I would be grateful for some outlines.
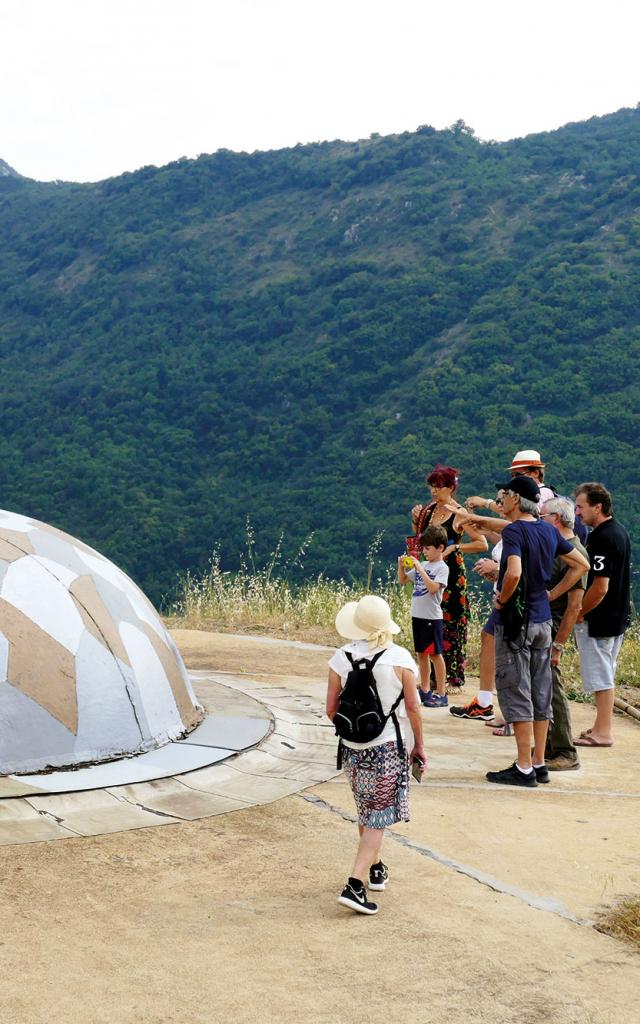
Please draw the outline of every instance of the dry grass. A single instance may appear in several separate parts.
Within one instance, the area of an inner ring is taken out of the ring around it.
[[[247,522],[247,550],[238,572],[222,571],[219,552],[214,551],[208,572],[199,577],[188,574],[182,582],[178,599],[168,618],[172,626],[221,632],[249,633],[333,645],[338,639],[333,626],[336,613],[347,601],[356,600],[369,591],[378,594],[388,600],[394,619],[403,629],[397,641],[412,651],[411,614],[411,587],[399,587],[395,578],[395,566],[375,571],[381,536],[374,537],[363,561],[363,580],[361,584],[319,577],[302,583],[293,583],[289,578],[292,568],[299,570],[309,538],[290,562],[284,559],[280,543],[270,555],[265,566],[257,565],[252,526]],[[640,621],[636,621],[627,632],[618,662],[617,683],[630,703],[640,704]],[[469,674],[477,676],[481,630],[489,605],[470,595],[471,605],[467,652]],[[562,660],[562,668],[569,697],[586,702],[593,699],[582,690],[577,652],[574,643],[570,641]]]
[[[272,554],[265,568],[255,565],[251,531],[248,527],[247,557],[238,572],[222,571],[218,552],[214,551],[208,572],[199,578],[188,574],[183,581],[178,599],[168,617],[171,625],[180,628],[203,629],[219,632],[251,633],[332,645],[339,641],[333,625],[338,610],[348,601],[357,600],[366,593],[375,593],[388,601],[394,620],[402,627],[398,642],[412,651],[411,610],[411,588],[398,586],[394,568],[374,576],[375,559],[379,538],[375,538],[367,552],[366,581],[351,584],[343,580],[329,580],[321,576],[297,585],[287,578],[288,563],[282,561],[279,548]],[[477,674],[481,628],[485,610],[472,600],[468,647],[468,669],[473,674]]]
[[[335,643],[336,637],[333,622],[338,611],[346,602],[359,599],[365,592],[377,593],[389,602],[394,619],[401,625],[403,637],[410,638],[410,593],[396,584],[391,575],[369,579],[368,586],[326,579],[322,576],[299,584],[292,583],[285,575],[277,574],[271,565],[263,569],[245,565],[235,573],[222,571],[218,554],[214,552],[208,573],[201,577],[186,576],[180,594],[171,616],[172,624],[185,628],[204,628],[240,632],[250,631],[319,642],[323,639]]]
[[[597,930],[624,940],[640,951],[640,897],[627,897],[619,901],[599,919],[596,925]]]

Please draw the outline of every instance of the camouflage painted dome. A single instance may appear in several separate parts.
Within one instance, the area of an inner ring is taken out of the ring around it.
[[[20,515],[0,510],[0,774],[14,774],[98,762],[152,750],[189,732],[202,718],[180,654],[152,605],[134,582],[104,556],[72,537],[48,525]]]

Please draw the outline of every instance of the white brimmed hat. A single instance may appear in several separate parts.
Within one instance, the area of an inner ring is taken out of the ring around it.
[[[533,468],[544,468],[545,464],[541,460],[540,452],[533,450],[523,450],[516,453],[509,468],[512,472],[520,469],[532,467]]]
[[[394,635],[400,632],[400,627],[392,620],[389,604],[382,598],[375,595],[366,595],[357,602],[353,601],[346,604],[338,613],[335,620],[336,631],[343,637],[352,640],[368,640],[373,643],[384,634],[389,635]]]

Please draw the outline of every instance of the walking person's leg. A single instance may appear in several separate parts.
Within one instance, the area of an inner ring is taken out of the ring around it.
[[[382,842],[384,835],[384,829],[374,829],[359,825],[360,837],[352,871],[352,877],[361,880],[365,886],[369,878],[369,873],[371,866],[379,862]]]
[[[358,814],[359,840],[351,875],[338,899],[339,903],[359,913],[374,914],[378,912],[378,905],[367,898],[367,888],[383,891],[390,875],[379,858],[385,828],[399,821],[408,821],[410,817],[408,791],[409,782],[407,749],[400,751],[395,740],[374,747],[361,750],[346,748],[343,767],[353,793]]]

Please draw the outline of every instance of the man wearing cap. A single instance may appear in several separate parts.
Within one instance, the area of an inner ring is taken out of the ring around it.
[[[588,567],[588,561],[552,526],[539,518],[540,491],[537,481],[530,476],[518,475],[496,486],[504,488],[503,511],[508,524],[502,531],[503,547],[494,604],[499,613],[495,633],[496,686],[505,720],[513,724],[517,747],[517,759],[511,766],[500,771],[487,772],[488,782],[532,788],[550,779],[544,756],[548,725],[552,713],[551,638],[551,614],[549,595],[554,600],[571,589]],[[513,639],[505,638],[505,627],[518,599],[523,611],[522,625]],[[548,596],[547,585],[556,555],[568,564],[568,570]]]
[[[555,490],[543,485],[545,464],[541,460],[540,453],[534,450],[523,450],[516,453],[509,468],[513,478],[517,476],[528,476],[538,484],[540,496],[538,507],[555,496]],[[450,707],[450,712],[454,717],[465,719],[479,719],[489,722],[494,721],[495,717],[493,709],[493,692],[488,689],[484,689],[481,687],[468,704]],[[465,504],[467,509],[486,508],[502,516],[503,512],[502,503],[496,500],[488,499],[476,495],[466,499]],[[484,518],[474,520],[474,526],[480,526],[483,532],[494,529],[495,520]],[[493,632],[495,616],[492,616],[483,632]],[[499,727],[504,728],[506,723]]]
[[[576,490],[576,510],[580,512],[585,523],[593,528],[586,542],[590,563],[586,592],[575,628],[575,635],[579,653],[581,674],[584,690],[594,693],[596,716],[593,727],[583,732],[573,741],[577,746],[610,747],[613,743],[614,683],[617,659],[622,643],[624,633],[630,622],[630,541],[626,530],[614,519],[612,496],[602,484],[593,482],[581,484]]]

